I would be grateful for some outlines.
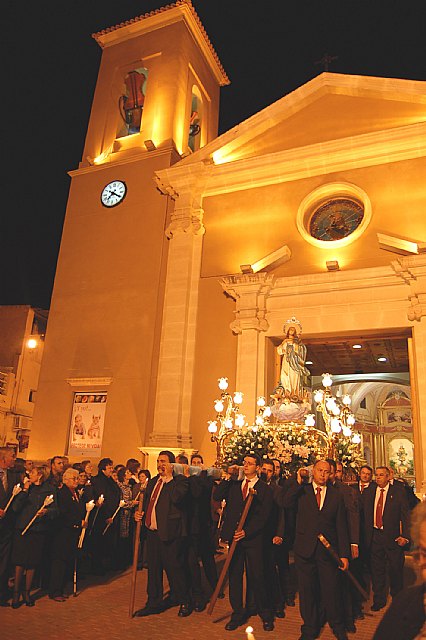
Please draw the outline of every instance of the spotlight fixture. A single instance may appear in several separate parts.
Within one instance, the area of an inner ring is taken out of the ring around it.
[[[361,349],[362,347],[362,345],[360,344],[356,344],[352,345],[352,348],[355,349]]]
[[[387,362],[387,358],[383,356],[381,356],[376,359],[380,362]]]
[[[336,260],[332,260],[330,261],[326,261],[326,266],[328,271],[336,271],[340,270],[339,262]]]
[[[312,365],[313,363],[313,361],[309,360],[308,360],[304,363],[307,365]]]
[[[150,139],[144,141],[145,149],[146,147],[147,151],[153,151],[157,148],[153,141]]]

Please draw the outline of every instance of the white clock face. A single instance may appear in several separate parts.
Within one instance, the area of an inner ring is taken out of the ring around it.
[[[124,182],[119,180],[115,180],[106,185],[102,191],[101,196],[101,201],[104,206],[108,207],[112,207],[116,206],[122,202],[127,192],[127,188]]]

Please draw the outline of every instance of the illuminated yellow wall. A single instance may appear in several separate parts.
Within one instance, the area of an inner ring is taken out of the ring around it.
[[[242,264],[251,264],[285,244],[289,246],[292,253],[291,260],[281,267],[276,275],[295,275],[325,271],[325,260],[338,259],[343,269],[351,269],[389,264],[392,255],[378,247],[377,233],[383,233],[420,241],[426,237],[426,218],[424,214],[426,159],[422,158],[336,173],[211,197],[204,199],[205,223],[208,231],[205,235],[202,274],[206,277],[228,273],[238,273]],[[345,247],[337,249],[319,249],[307,243],[299,233],[296,224],[296,216],[300,204],[307,194],[319,186],[333,181],[343,181],[356,184],[368,193],[372,207],[372,220],[362,237]]]

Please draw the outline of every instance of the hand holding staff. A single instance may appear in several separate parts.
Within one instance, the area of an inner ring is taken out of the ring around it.
[[[85,523],[87,524],[89,517],[90,513],[95,506],[95,504],[94,500],[92,500],[86,503],[86,514],[84,520]],[[86,531],[86,527],[83,527],[79,538],[78,545],[78,549],[82,548],[85,535]]]
[[[224,580],[237,544],[240,539],[242,539],[243,535],[241,535],[253,498],[256,493],[255,489],[249,489],[249,494],[246,500],[244,508],[230,547],[225,561],[219,578],[214,592],[211,598],[206,614],[211,615],[218,597],[223,585]]]
[[[3,516],[4,516],[8,509],[15,496],[19,494],[22,490],[19,484],[18,484],[13,487],[13,488],[11,496],[3,511]]]
[[[54,497],[52,493],[51,495],[47,496],[44,501],[42,507],[38,510],[34,516],[22,532],[21,535],[23,536],[28,530],[34,522],[38,516],[42,513],[44,509],[54,502]]]
[[[120,502],[117,508],[112,516],[110,520],[110,522],[108,522],[105,528],[102,533],[102,535],[106,535],[105,534],[111,525],[115,517],[120,509],[121,508],[125,506],[125,502],[124,500],[120,500]]]
[[[340,558],[337,553],[333,548],[330,543],[321,532],[317,537],[324,546],[328,552],[333,558],[336,562],[339,568],[343,569],[343,564]],[[346,568],[345,572],[348,577],[362,596],[365,601],[369,599],[368,595],[359,583],[353,574]]]

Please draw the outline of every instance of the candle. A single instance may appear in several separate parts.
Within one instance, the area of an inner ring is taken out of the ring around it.
[[[120,502],[117,508],[111,518],[111,520],[112,522],[120,509],[121,508],[125,506],[125,502],[124,500],[120,500]],[[113,523],[111,522],[107,524],[102,534],[103,535],[105,535],[106,532],[111,525]]]
[[[18,484],[13,487],[13,488],[11,496],[7,504],[4,509],[4,514],[6,513],[11,503],[16,495],[22,491],[21,487]]]
[[[255,636],[253,634],[253,627],[249,626],[245,629],[245,631],[247,635],[247,640],[255,640]]]
[[[26,533],[43,509],[47,507],[54,502],[54,497],[52,493],[51,495],[47,496],[44,501],[42,507],[39,509],[31,520],[21,534],[22,536]]]
[[[93,499],[87,503],[86,504],[86,513],[85,517],[84,522],[87,523],[91,510],[95,507],[95,503]],[[86,528],[83,528],[81,532],[78,544],[78,548],[82,548],[86,530]]]

